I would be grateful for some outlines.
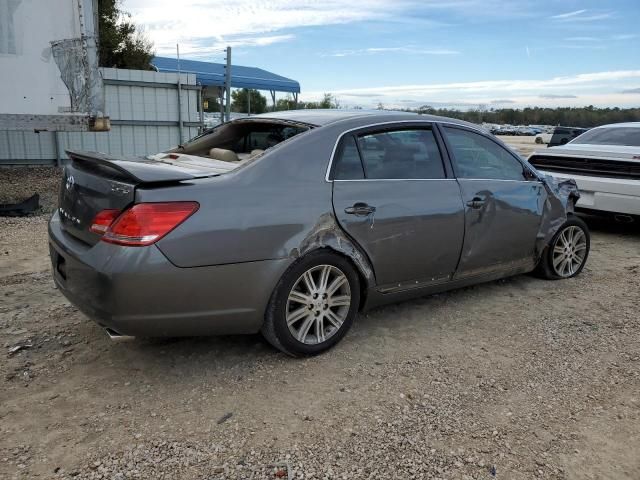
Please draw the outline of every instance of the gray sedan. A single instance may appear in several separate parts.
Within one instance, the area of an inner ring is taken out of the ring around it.
[[[589,251],[589,234],[586,225],[572,213],[579,194],[573,181],[560,182],[541,174],[495,138],[471,124],[446,118],[388,112],[292,111],[257,116],[225,123],[168,152],[144,158],[116,158],[96,153],[70,152],[61,187],[60,203],[48,226],[54,281],[67,298],[115,338],[255,333],[260,331],[272,345],[291,355],[313,355],[332,347],[346,334],[359,311],[392,302],[533,271],[548,279],[572,278],[583,270]]]

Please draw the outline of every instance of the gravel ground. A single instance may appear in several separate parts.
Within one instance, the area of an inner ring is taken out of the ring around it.
[[[547,144],[535,144],[535,136],[503,136],[501,135],[497,137],[513,148],[525,158],[526,158],[535,151],[542,150],[547,148]]]
[[[266,479],[270,478],[415,479],[639,479],[640,471],[640,229],[593,220],[592,254],[584,272],[575,279],[553,282],[522,276],[381,308],[360,317],[347,337],[332,351],[312,359],[291,359],[273,350],[258,336],[146,340],[114,345],[97,326],[85,318],[54,289],[48,272],[46,215],[0,220],[0,383],[0,478],[107,479]],[[19,345],[26,347],[13,354],[10,349]]]
[[[50,213],[56,208],[58,191],[61,174],[61,169],[53,167],[22,167],[6,168],[0,168],[0,203],[17,203],[22,201],[36,193],[40,194],[41,213]]]

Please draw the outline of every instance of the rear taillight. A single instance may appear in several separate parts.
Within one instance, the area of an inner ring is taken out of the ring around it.
[[[108,228],[118,216],[120,214],[120,210],[114,209],[106,209],[98,213],[93,220],[90,227],[90,231],[99,235],[103,235],[107,230]]]
[[[102,238],[104,242],[128,246],[144,246],[153,244],[169,233],[199,209],[198,202],[168,202],[166,203],[144,203],[136,204],[121,214],[107,229]]]

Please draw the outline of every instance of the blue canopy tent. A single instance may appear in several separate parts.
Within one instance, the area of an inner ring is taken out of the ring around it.
[[[259,68],[231,65],[230,88],[243,88],[270,91],[274,108],[275,110],[275,92],[283,92],[292,93],[296,104],[300,90],[300,84],[296,81]],[[159,72],[184,73],[195,74],[197,83],[205,87],[213,87],[218,88],[219,95],[222,100],[223,89],[226,85],[226,64],[189,60],[155,56],[151,63]]]

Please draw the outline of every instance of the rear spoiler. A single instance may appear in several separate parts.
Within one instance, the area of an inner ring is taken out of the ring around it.
[[[96,152],[74,151],[66,150],[68,157],[80,168],[84,164],[88,167],[98,167],[106,169],[127,180],[137,183],[152,183],[175,182],[216,176],[221,173],[208,170],[165,163],[159,160],[150,159],[145,157],[123,157],[119,158]]]

